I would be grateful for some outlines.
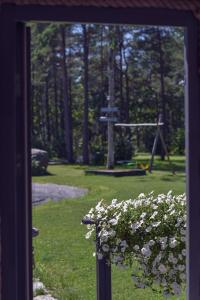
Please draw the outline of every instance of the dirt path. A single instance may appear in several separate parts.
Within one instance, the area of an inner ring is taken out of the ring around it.
[[[32,186],[32,201],[33,205],[37,205],[45,202],[49,200],[50,199],[56,201],[58,201],[62,199],[75,198],[85,195],[88,191],[87,189],[79,188],[71,186],[63,185],[52,184],[50,183],[45,184],[33,183]]]

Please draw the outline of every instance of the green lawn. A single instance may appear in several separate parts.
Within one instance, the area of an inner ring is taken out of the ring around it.
[[[95,300],[95,259],[92,255],[95,249],[94,245],[91,241],[85,240],[84,235],[87,232],[85,226],[80,224],[84,214],[102,198],[109,202],[114,198],[123,199],[133,198],[142,192],[146,193],[154,190],[156,194],[173,190],[175,194],[185,192],[184,157],[174,157],[173,160],[177,171],[176,175],[172,175],[169,169],[168,163],[156,160],[155,165],[155,171],[151,174],[141,177],[124,177],[118,178],[105,176],[85,175],[84,172],[85,167],[76,165],[69,165],[51,166],[47,169],[51,175],[39,177],[33,177],[33,182],[64,184],[87,188],[89,192],[86,196],[76,199],[64,200],[57,202],[50,202],[33,208],[33,225],[39,228],[41,234],[34,240],[36,263],[36,268],[34,276],[39,277],[40,279],[58,300]],[[113,267],[112,285],[113,293],[113,300],[156,300],[163,299],[162,297],[153,293],[149,289],[141,290],[134,289],[130,276],[131,270],[122,271]],[[139,162],[147,161],[148,157],[140,156],[135,159]]]

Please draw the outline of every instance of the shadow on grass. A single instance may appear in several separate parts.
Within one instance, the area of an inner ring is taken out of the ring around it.
[[[41,174],[37,174],[37,175],[33,173],[32,176],[33,177],[41,177],[52,176],[56,176],[56,174],[51,173],[47,171],[47,172]]]

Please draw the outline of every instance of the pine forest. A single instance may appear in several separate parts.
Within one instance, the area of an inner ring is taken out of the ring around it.
[[[111,114],[115,123],[156,123],[160,115],[164,124],[161,130],[170,154],[184,154],[184,34],[183,29],[175,27],[83,24],[31,23],[31,72],[32,116],[32,147],[47,150],[51,158],[63,158],[70,163],[97,164],[105,164],[107,154],[107,122],[101,122],[105,114],[102,109],[111,106],[117,109]],[[131,160],[137,152],[151,152],[155,134],[154,128],[146,127],[126,128],[113,126],[114,152],[114,160]],[[158,145],[157,154],[164,158],[163,149]]]

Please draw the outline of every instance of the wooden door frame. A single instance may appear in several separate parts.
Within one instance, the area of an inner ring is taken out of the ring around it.
[[[1,224],[2,254],[3,259],[2,266],[2,299],[11,300],[32,300],[31,292],[25,296],[24,292],[19,293],[19,289],[29,290],[32,274],[30,266],[31,256],[31,216],[30,207],[25,222],[17,206],[16,165],[17,158],[16,153],[16,88],[17,42],[19,38],[18,23],[32,21],[51,21],[81,23],[134,24],[143,25],[184,26],[186,34],[186,53],[185,68],[186,72],[185,105],[187,161],[187,181],[186,185],[188,201],[188,224],[187,243],[189,252],[187,260],[188,279],[187,300],[200,300],[200,236],[195,233],[200,226],[200,140],[200,101],[198,59],[198,29],[199,23],[191,12],[179,11],[167,9],[145,8],[113,8],[79,7],[25,5],[20,6],[10,5],[2,5],[0,12],[0,70],[1,74],[0,87],[1,102],[0,121],[1,158],[3,158],[1,166],[2,182],[0,191],[1,207]],[[26,273],[29,279],[24,282],[24,287],[19,285],[18,276],[23,277]],[[27,232],[28,225],[28,235],[23,236],[19,242],[18,237],[20,231]],[[29,185],[28,181],[24,178],[24,184]],[[24,249],[21,254],[16,249]],[[21,202],[25,205],[25,201]]]

